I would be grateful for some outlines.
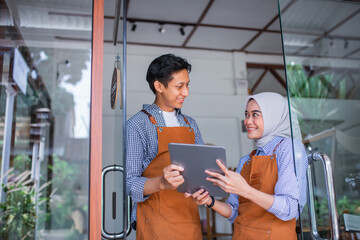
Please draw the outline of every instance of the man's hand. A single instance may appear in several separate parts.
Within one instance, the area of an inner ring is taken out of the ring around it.
[[[160,183],[160,187],[162,190],[169,189],[175,189],[179,186],[184,182],[184,178],[183,177],[180,173],[182,171],[184,171],[184,168],[180,166],[173,164],[171,164],[163,169],[164,174],[163,175],[161,178]]]
[[[203,204],[210,205],[212,201],[212,200],[208,192],[203,189],[201,189],[196,192],[192,194],[188,193],[184,193],[185,198],[192,197],[192,198],[198,206],[199,205],[205,205]]]

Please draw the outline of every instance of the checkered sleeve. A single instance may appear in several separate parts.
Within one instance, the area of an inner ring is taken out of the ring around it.
[[[144,201],[148,198],[143,196],[144,185],[147,179],[148,178],[142,177],[143,167],[142,167],[144,156],[144,141],[139,132],[140,131],[136,131],[136,128],[132,126],[131,122],[127,124],[127,133],[126,131],[127,139],[127,151],[126,155],[127,159],[126,164],[126,178],[127,190],[132,199],[135,203]]]
[[[194,129],[195,139],[195,144],[200,144],[200,145],[204,144],[201,133],[198,126],[196,122],[193,118],[186,116],[189,120],[190,126]]]

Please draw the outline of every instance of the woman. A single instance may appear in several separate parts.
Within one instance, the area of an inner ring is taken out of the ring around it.
[[[265,92],[251,96],[246,100],[245,123],[248,138],[255,140],[257,149],[240,159],[236,172],[228,170],[218,159],[217,163],[225,175],[209,171],[205,171],[210,177],[206,179],[221,187],[226,192],[231,194],[225,203],[214,199],[205,190],[200,190],[193,194],[185,194],[186,197],[192,196],[198,205],[206,205],[234,223],[234,230],[233,239],[296,239],[295,224],[298,213],[299,189],[294,167],[289,114],[287,102],[282,96],[276,93]],[[300,146],[303,161],[307,161],[305,150],[300,142],[294,140],[294,144]]]

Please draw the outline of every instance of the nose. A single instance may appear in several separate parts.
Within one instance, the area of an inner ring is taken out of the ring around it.
[[[189,95],[189,90],[187,86],[185,86],[184,88],[183,86],[182,94],[185,98],[186,97]]]
[[[251,124],[252,124],[252,117],[250,116],[248,117],[246,117],[244,121],[244,123],[246,127]]]

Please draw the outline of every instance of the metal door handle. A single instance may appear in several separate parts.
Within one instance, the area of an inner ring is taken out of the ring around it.
[[[339,240],[339,228],[338,215],[336,206],[335,195],[331,162],[330,158],[326,155],[321,153],[316,152],[309,155],[308,158],[309,164],[307,169],[308,187],[308,192],[309,190],[308,196],[309,212],[311,228],[311,234],[313,239],[322,239],[318,233],[316,219],[315,206],[314,202],[313,179],[311,169],[315,161],[321,161],[324,171],[325,175],[327,196],[328,198],[329,215],[331,223],[330,227],[331,231],[331,240]]]
[[[124,173],[124,170],[122,166],[114,165],[113,166],[109,166],[103,169],[102,174],[102,220],[101,227],[102,237],[106,239],[119,239],[130,234],[131,230],[130,218],[131,214],[131,207],[132,205],[130,196],[128,194],[127,199],[127,206],[125,207],[127,214],[127,218],[126,231],[124,231],[124,226],[122,230],[118,232],[114,231],[110,233],[106,230],[105,221],[105,214],[106,210],[105,197],[105,185],[106,183],[105,178],[108,173],[113,172],[119,172]],[[111,202],[110,206],[106,207],[111,207],[111,211],[106,211],[111,215],[107,218],[112,224],[116,224],[117,219],[121,217],[116,214],[117,210],[122,209],[117,206],[116,195],[117,197],[116,191],[109,191],[110,195]],[[125,191],[124,192],[125,195]]]

